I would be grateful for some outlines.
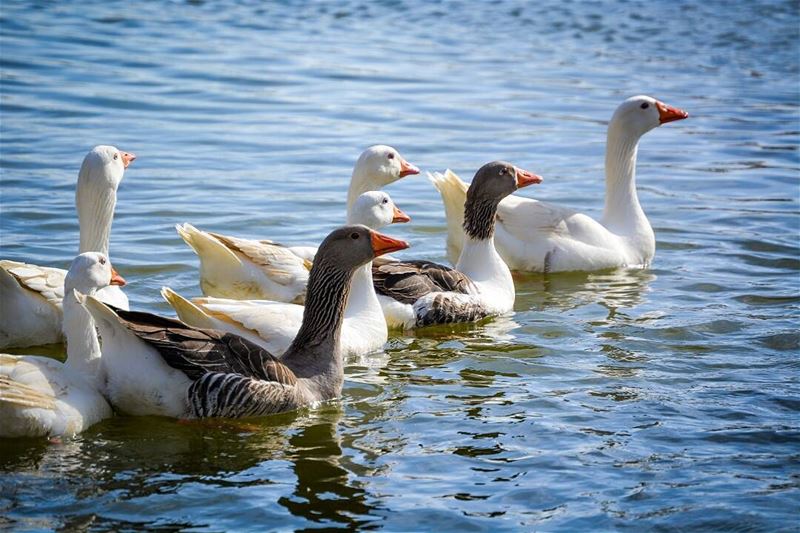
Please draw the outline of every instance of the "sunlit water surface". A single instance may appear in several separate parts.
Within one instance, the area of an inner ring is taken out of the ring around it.
[[[798,114],[800,19],[797,2],[590,2],[345,2],[334,5],[300,2],[4,2],[0,5],[2,78],[2,256],[65,267],[78,247],[73,191],[80,159],[95,144],[114,144],[139,155],[120,188],[111,252],[134,308],[169,313],[157,290],[167,284],[185,295],[198,295],[197,259],[172,228],[180,221],[235,235],[314,243],[344,219],[344,191],[356,156],[370,143],[390,143],[424,170],[454,169],[466,178],[489,159],[506,159],[545,176],[545,183],[522,193],[573,206],[597,217],[602,207],[605,124],[618,102],[643,92],[690,111],[691,118],[648,133],[640,147],[639,192],[659,241],[654,266],[646,271],[517,276],[516,315],[476,326],[436,329],[391,339],[385,351],[350,363],[342,400],[318,409],[257,420],[184,423],[157,418],[114,418],[60,445],[34,441],[0,442],[0,524],[21,530],[60,528],[246,530],[352,527],[393,530],[796,530],[798,522],[800,291]],[[422,175],[398,181],[387,189],[414,222],[388,231],[413,241],[412,256],[444,261],[445,220],[439,195]]]

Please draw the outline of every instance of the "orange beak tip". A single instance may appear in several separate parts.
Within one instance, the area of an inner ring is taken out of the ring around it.
[[[123,164],[124,168],[128,168],[129,165],[136,159],[136,155],[132,153],[124,152],[122,152],[122,156]]]
[[[405,241],[393,238],[373,231],[371,235],[371,242],[375,257],[388,253],[405,249],[409,247],[409,243]]]
[[[110,285],[125,286],[126,282],[124,278],[112,267]]]
[[[659,113],[659,121],[661,125],[669,122],[686,119],[690,115],[684,110],[667,105],[661,102],[657,102],[656,106]]]
[[[401,162],[400,178],[405,177],[405,176],[418,174],[420,173],[420,169],[414,165],[409,163],[403,159]]]
[[[403,223],[410,222],[411,218],[401,210],[396,207],[394,209],[393,219],[392,222],[395,223]]]
[[[529,185],[542,183],[543,179],[541,176],[537,175],[522,169],[517,169],[516,174],[517,183],[517,187],[520,188],[525,187]]]

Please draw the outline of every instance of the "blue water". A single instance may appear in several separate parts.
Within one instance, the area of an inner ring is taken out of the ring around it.
[[[424,171],[451,168],[468,178],[488,160],[503,158],[546,177],[544,183],[522,192],[598,215],[602,208],[605,125],[614,108],[627,96],[646,93],[690,112],[692,118],[651,131],[641,142],[638,172],[640,198],[657,234],[658,250],[652,269],[594,274],[519,275],[516,315],[477,326],[432,330],[391,339],[385,351],[350,364],[342,400],[314,410],[256,420],[184,423],[156,418],[114,418],[60,445],[30,440],[0,443],[0,526],[17,530],[154,528],[201,531],[333,528],[408,530],[656,530],[797,531],[800,502],[800,362],[800,3],[790,2],[657,1],[561,2],[241,2],[4,2],[0,6],[0,220],[2,256],[64,267],[78,248],[73,190],[81,158],[94,144],[113,144],[138,156],[121,185],[110,250],[134,308],[169,313],[157,290],[166,284],[186,295],[198,295],[197,259],[174,232],[174,223],[188,221],[206,229],[291,243],[315,243],[344,218],[344,194],[356,156],[369,144],[390,143]],[[444,261],[445,220],[439,194],[419,175],[393,184],[387,190],[414,222],[388,231],[413,241],[409,256]]]

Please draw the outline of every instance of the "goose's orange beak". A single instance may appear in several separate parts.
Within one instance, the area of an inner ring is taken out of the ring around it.
[[[520,168],[515,167],[516,175],[516,179],[517,187],[520,188],[528,186],[528,185],[541,183],[543,181],[542,177]]]
[[[125,152],[121,152],[122,159],[124,167],[124,168],[128,168],[129,165],[136,159],[136,155],[132,153]]]
[[[399,175],[401,178],[410,175],[419,174],[420,171],[419,168],[411,164],[401,157],[400,158],[400,173]]]
[[[126,282],[118,272],[112,267],[111,270],[111,276],[110,285],[125,286]]]
[[[401,210],[395,206],[393,213],[393,218],[392,223],[404,223],[408,222],[412,219]]]
[[[376,257],[388,253],[408,248],[410,244],[405,241],[395,239],[375,231],[371,231],[371,240],[372,248]]]
[[[657,100],[655,106],[658,108],[660,125],[670,122],[685,119],[689,116],[686,111],[667,105]]]

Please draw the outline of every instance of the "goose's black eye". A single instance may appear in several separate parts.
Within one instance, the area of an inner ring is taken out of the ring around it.
[[[101,257],[99,260],[99,262],[101,265],[105,265],[106,263],[106,259]]]
[[[113,159],[116,160],[118,159],[118,154],[114,154]]]
[[[393,160],[395,156],[394,153],[389,153],[388,155],[387,153],[387,158],[391,160],[392,158]]]
[[[389,199],[385,198],[382,200],[382,204],[388,204],[388,200]]]
[[[359,234],[356,232],[352,232],[350,236],[353,240],[357,240],[359,238]]]
[[[502,168],[500,171],[501,176],[502,175],[505,175],[507,173],[507,169],[506,168]]]
[[[640,107],[642,108],[640,109],[647,109],[649,107],[649,103],[645,102],[646,103],[642,103]]]

